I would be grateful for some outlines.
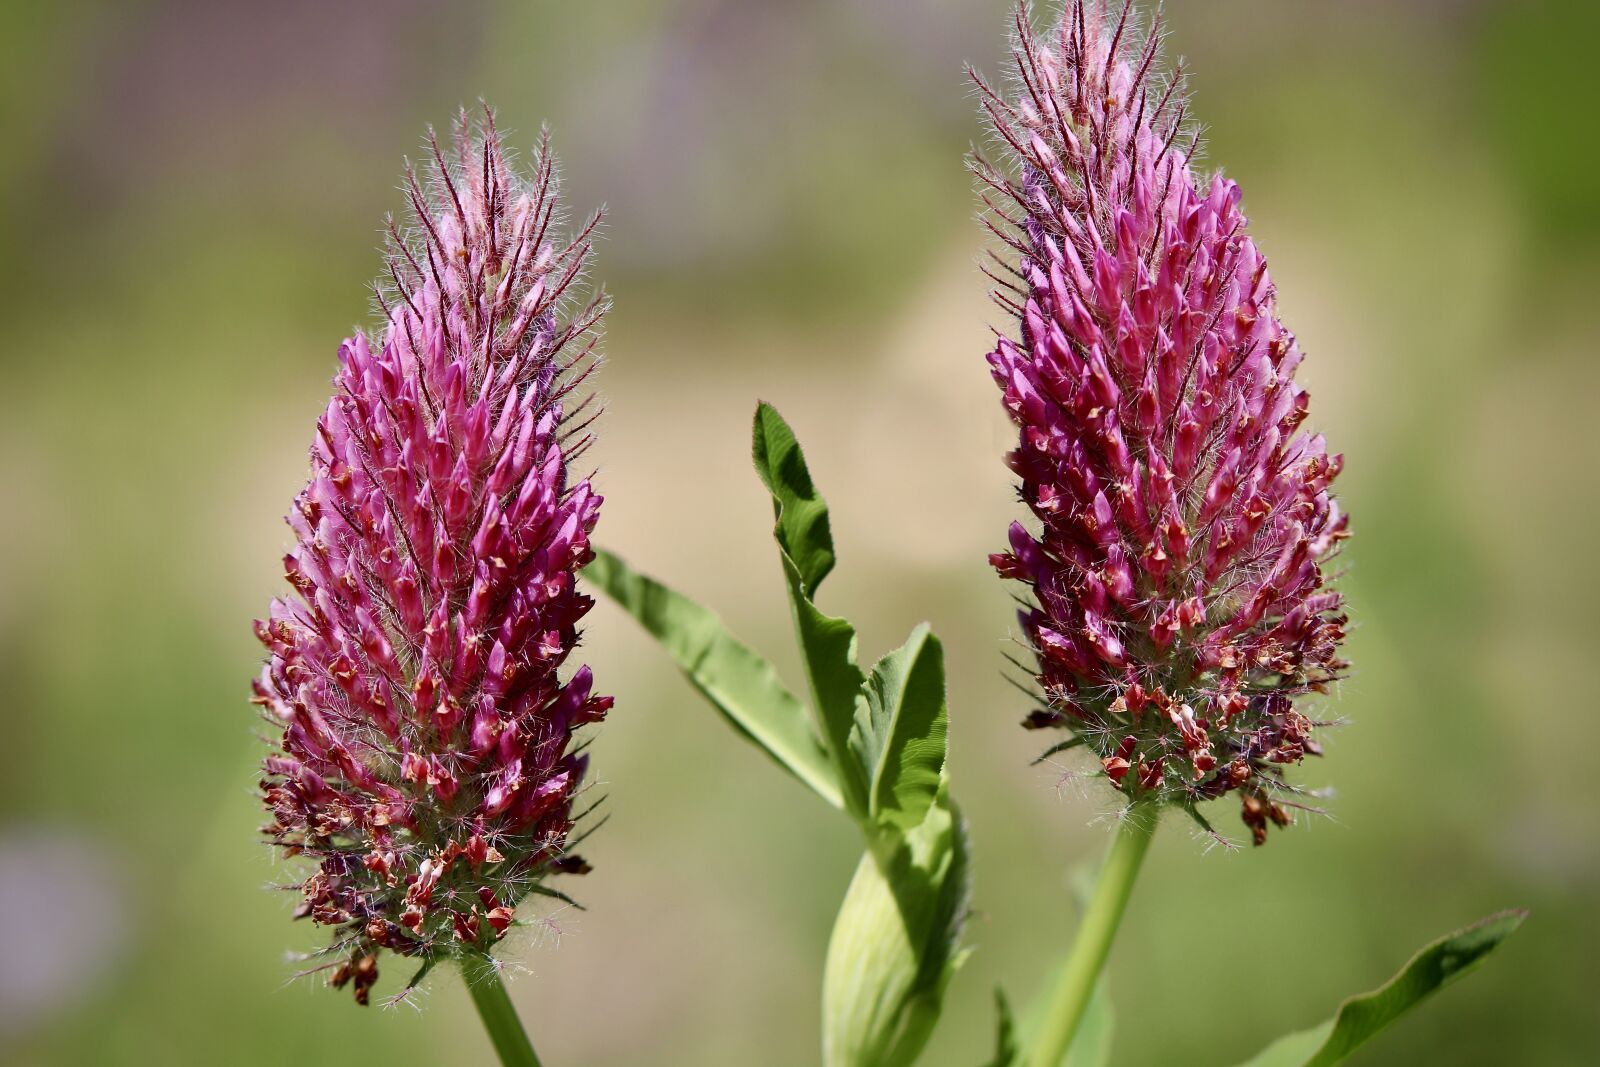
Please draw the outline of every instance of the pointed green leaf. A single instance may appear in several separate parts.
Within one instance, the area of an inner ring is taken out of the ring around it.
[[[856,661],[856,636],[853,626],[846,620],[824,614],[802,593],[793,563],[785,556],[783,560],[794,623],[814,703],[819,710],[818,718],[847,809],[859,819],[868,818],[868,787],[865,773],[849,749],[850,734],[866,700],[863,690],[865,679]]]
[[[856,661],[856,633],[848,621],[822,613],[811,600],[815,590],[835,563],[826,505],[813,484],[802,453],[791,429],[771,405],[759,404],[754,421],[752,454],[757,471],[772,496],[776,518],[774,537],[778,542],[793,618],[825,744],[833,759],[846,808],[859,819],[868,818],[868,780],[849,750],[850,733],[865,698],[862,689],[865,678]]]
[[[1525,920],[1527,913],[1519,909],[1496,914],[1436,941],[1419,951],[1395,977],[1374,991],[1345,1000],[1334,1018],[1313,1029],[1284,1036],[1241,1067],[1331,1067],[1340,1063],[1372,1037],[1433,994],[1481,965],[1489,954]]]
[[[1114,1017],[1106,981],[1103,975],[1095,985],[1082,1022],[1061,1067],[1106,1067],[1110,1062]],[[988,1067],[1021,1067],[1025,1062],[1025,1050],[1033,1044],[1033,1036],[1037,1028],[1040,1005],[1035,1003],[1023,1024],[1017,1023],[1001,990],[996,989],[996,997],[998,1014],[996,1054]],[[1053,980],[1046,988],[1054,985]]]
[[[1012,1067],[1021,1062],[1023,1046],[1019,1040],[1016,1024],[1007,999],[1002,989],[997,987],[995,991],[995,1003],[997,1016],[996,1045],[994,1056],[985,1067]]]
[[[657,639],[694,686],[722,713],[730,724],[835,808],[843,807],[840,788],[827,752],[813,731],[805,708],[785,687],[771,664],[730,635],[716,614],[650,578],[632,570],[621,558],[601,550],[582,574],[611,597]]]
[[[819,585],[834,566],[835,556],[827,506],[812,482],[803,454],[792,430],[775,408],[763,402],[759,404],[754,418],[752,454],[756,470],[773,497],[776,522],[775,535],[782,549],[795,564],[804,595],[813,599]]]
[[[857,707],[858,716],[848,742],[868,782],[868,814],[878,824],[908,830],[921,824],[938,790],[946,756],[947,713],[942,646],[924,623],[913,630],[905,645],[880,659],[865,684],[866,703]]]
[[[907,1067],[921,1051],[938,1017],[946,986],[966,955],[958,946],[971,895],[965,824],[950,802],[943,773],[945,720],[942,649],[923,627],[905,646],[879,664],[870,683],[856,661],[856,632],[846,620],[824,614],[812,600],[835,561],[827,509],[809,474],[793,432],[772,407],[762,403],[754,416],[752,457],[774,503],[775,529],[794,621],[825,743],[832,757],[847,810],[861,823],[868,845],[836,922],[825,969],[823,1050],[825,1067]]]

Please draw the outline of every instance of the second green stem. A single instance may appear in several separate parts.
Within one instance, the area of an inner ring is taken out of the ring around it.
[[[488,956],[478,952],[469,952],[462,958],[462,969],[465,982],[491,1041],[504,1067],[540,1067],[540,1062],[502,982],[497,964]]]
[[[1159,817],[1155,805],[1135,802],[1123,815],[1122,822],[1100,875],[1066,963],[1045,1002],[1045,1013],[1028,1061],[1029,1067],[1059,1067],[1077,1033],[1096,982],[1106,961]]]

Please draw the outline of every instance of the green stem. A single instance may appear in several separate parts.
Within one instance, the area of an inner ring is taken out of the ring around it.
[[[504,1067],[540,1067],[540,1062],[502,982],[497,964],[485,954],[472,951],[461,961],[465,982],[485,1027]]]
[[[1070,1048],[1107,958],[1157,822],[1157,808],[1148,802],[1135,802],[1124,815],[1067,960],[1045,1002],[1047,1008],[1029,1059],[1030,1067],[1058,1067]]]

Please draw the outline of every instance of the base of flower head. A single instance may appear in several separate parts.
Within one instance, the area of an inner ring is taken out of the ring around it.
[[[1300,763],[1306,755],[1320,756],[1323,750],[1312,735],[1316,725],[1279,694],[1253,698],[1216,722],[1157,688],[1128,701],[1126,692],[1097,710],[1069,700],[1033,711],[1021,724],[1028,729],[1065,729],[1074,735],[1070,744],[1080,744],[1096,756],[1105,779],[1131,799],[1187,808],[1237,792],[1242,800],[1241,817],[1257,846],[1266,842],[1269,824],[1284,828],[1293,822],[1288,806],[1276,799],[1293,790],[1284,779],[1284,768]]]
[[[505,858],[491,847],[475,867],[464,853],[445,861],[423,860],[420,873],[407,878],[403,909],[398,920],[374,912],[364,917],[351,911],[350,903],[362,899],[359,887],[340,885],[323,867],[295,889],[304,895],[294,915],[337,928],[334,942],[321,953],[335,957],[338,962],[328,964],[328,986],[337,989],[352,985],[355,1001],[364,1007],[379,976],[379,956],[385,951],[417,961],[425,970],[443,959],[458,958],[466,952],[486,952],[505,937],[515,923],[519,900],[531,892],[566,900],[570,898],[543,885],[542,879],[552,873],[585,874],[592,868],[580,857],[572,854],[545,864],[535,873],[522,879],[508,870],[500,893],[486,884],[482,865],[504,864]],[[458,862],[475,869],[462,877],[458,888],[451,868]]]
[[[529,808],[534,820],[518,827],[496,826],[475,815],[461,816],[420,804],[396,807],[375,820],[369,812],[360,818],[331,792],[307,812],[302,782],[280,778],[263,781],[264,800],[277,817],[262,831],[286,856],[314,860],[317,866],[302,883],[283,887],[301,896],[293,915],[335,929],[333,943],[318,955],[331,957],[329,983],[337,989],[353,982],[356,1001],[366,1005],[384,951],[416,961],[425,968],[468,950],[487,951],[514,926],[517,906],[531,893],[570,902],[567,896],[543,884],[550,874],[586,874],[591,868],[581,857],[568,851],[573,824],[583,816],[572,809],[583,774],[580,756],[564,772],[545,781],[561,786],[548,792],[543,809]],[[282,772],[282,757],[270,757],[268,769]]]

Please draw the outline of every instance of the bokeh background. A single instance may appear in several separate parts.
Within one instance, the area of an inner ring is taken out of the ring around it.
[[[795,676],[766,499],[746,464],[748,415],[757,396],[776,402],[797,427],[833,508],[842,561],[824,605],[857,619],[871,657],[926,617],[950,650],[955,787],[972,821],[978,864],[976,955],[956,981],[928,1065],[975,1065],[991,1044],[993,985],[1026,1000],[1073,929],[1069,872],[1103,850],[1109,794],[1030,760],[1040,745],[1000,673],[1011,605],[984,562],[1015,510],[1001,457],[1007,430],[984,364],[987,308],[963,152],[979,134],[961,63],[999,67],[1007,0],[608,0],[604,3],[22,2],[0,4],[0,799],[0,1061],[20,1064],[482,1063],[489,1050],[456,983],[438,979],[418,1012],[369,1010],[290,976],[286,954],[316,937],[265,884],[286,877],[256,837],[256,722],[245,696],[259,656],[248,625],[279,587],[283,524],[342,336],[364,320],[382,214],[399,208],[400,160],[459,105],[487,97],[524,144],[551,122],[576,209],[611,208],[599,267],[614,293],[603,445],[604,543],[703,599]],[[1338,787],[1331,817],[1229,855],[1174,824],[1163,830],[1112,966],[1121,1065],[1225,1065],[1387,976],[1423,941],[1495,909],[1524,904],[1534,916],[1488,967],[1371,1046],[1361,1064],[1599,1063],[1600,762],[1594,741],[1596,434],[1600,194],[1592,68],[1600,7],[1590,2],[1171,0],[1166,11],[1217,160],[1238,180],[1304,347],[1315,422],[1346,454],[1355,673],[1336,705],[1349,722],[1304,776]],[[589,910],[550,912],[548,931],[522,946],[513,994],[552,1065],[813,1064],[823,943],[858,850],[850,830],[730,733],[621,614],[604,604],[590,617],[588,657],[618,706],[593,749],[614,818],[584,850],[598,869],[576,887]]]

